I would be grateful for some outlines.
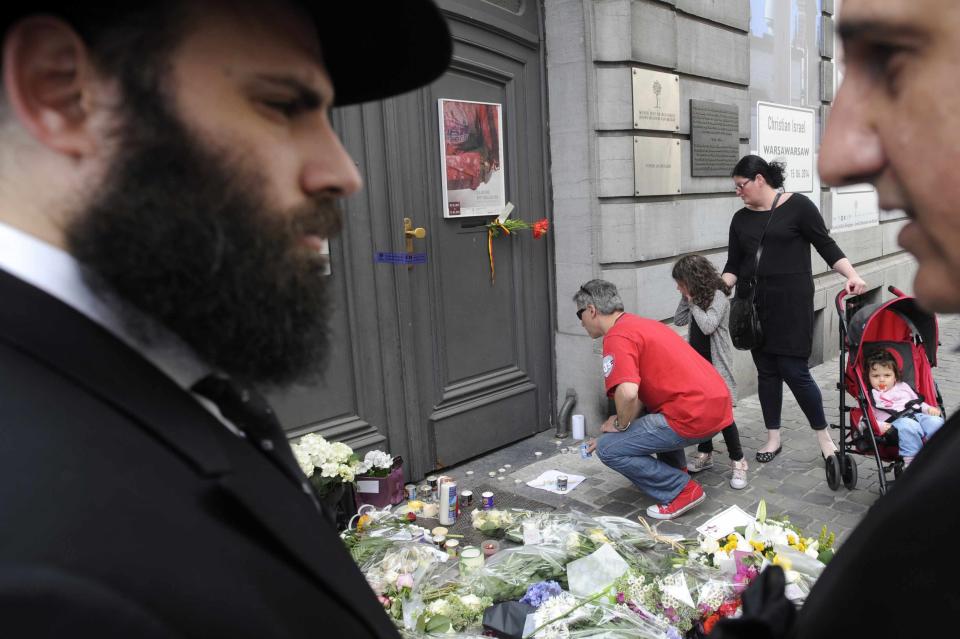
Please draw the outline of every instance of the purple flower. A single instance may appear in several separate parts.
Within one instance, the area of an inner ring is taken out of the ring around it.
[[[616,600],[618,604],[623,604],[625,601],[625,597],[624,593],[620,592],[618,592],[616,596]]]
[[[562,593],[562,587],[555,581],[543,581],[529,586],[525,594],[520,600],[521,603],[526,603],[535,607],[539,607],[545,601]]]

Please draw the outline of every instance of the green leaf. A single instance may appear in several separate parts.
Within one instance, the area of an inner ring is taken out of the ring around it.
[[[447,617],[440,614],[429,619],[425,627],[425,632],[429,634],[436,633],[447,633],[451,628],[451,620]]]
[[[825,564],[829,563],[832,559],[834,555],[834,551],[830,548],[822,550],[818,553],[818,560]]]
[[[764,523],[766,519],[767,513],[765,500],[761,499],[757,511],[755,518],[759,523]]]

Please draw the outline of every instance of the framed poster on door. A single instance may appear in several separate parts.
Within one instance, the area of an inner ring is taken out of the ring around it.
[[[500,215],[506,204],[502,117],[502,104],[446,99],[439,99],[438,104],[442,166],[442,179],[444,218]]]

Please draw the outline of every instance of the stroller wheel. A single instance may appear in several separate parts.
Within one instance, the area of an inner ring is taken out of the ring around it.
[[[850,454],[845,454],[841,459],[840,465],[841,467],[841,473],[844,486],[849,490],[853,490],[856,486],[858,478],[857,466]]]
[[[902,460],[898,460],[894,463],[893,470],[895,480],[899,478],[902,473],[904,469]]]
[[[827,483],[831,490],[837,491],[841,482],[841,477],[840,466],[838,456],[834,454],[825,459],[825,470]]]

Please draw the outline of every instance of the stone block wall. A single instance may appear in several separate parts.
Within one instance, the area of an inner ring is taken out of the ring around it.
[[[721,268],[725,262],[730,218],[741,205],[728,177],[691,177],[689,100],[708,100],[738,106],[741,156],[751,149],[750,50],[750,0],[548,0],[544,1],[551,165],[554,202],[557,315],[556,332],[557,397],[563,398],[567,388],[574,388],[579,398],[577,410],[595,430],[607,411],[600,369],[600,342],[589,339],[577,319],[571,298],[581,283],[598,276],[616,283],[622,294],[627,310],[671,324],[679,297],[670,273],[675,258],[690,252],[703,253]],[[838,243],[871,284],[909,286],[913,266],[896,245],[896,233],[903,222],[897,215],[883,215],[880,225],[835,233]],[[634,185],[633,137],[637,135],[672,138],[681,141],[681,195],[636,198]],[[676,132],[634,130],[631,74],[636,67],[679,75],[680,113]],[[812,257],[817,286],[814,306],[819,311],[813,358],[832,357],[839,348],[833,298],[844,282],[813,252]],[[825,35],[820,45],[822,117],[828,114],[833,91],[832,3],[825,3],[820,23]],[[756,392],[755,370],[749,353],[737,353],[735,365],[741,395]],[[831,191],[823,191],[824,218],[830,224]]]

